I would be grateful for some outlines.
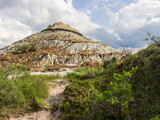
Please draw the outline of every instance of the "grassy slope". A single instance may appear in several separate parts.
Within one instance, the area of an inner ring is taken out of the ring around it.
[[[132,69],[132,67],[138,66],[138,70],[134,73],[130,79],[129,83],[130,83],[132,87],[131,89],[134,100],[129,103],[129,109],[128,113],[131,119],[138,120],[147,120],[152,118],[160,114],[160,58],[160,43],[154,44],[149,46],[148,48],[128,57],[119,64],[117,65],[113,64],[108,68],[91,74],[90,69],[81,69],[79,74],[75,73],[68,75],[69,79],[72,79],[73,82],[69,85],[65,92],[65,97],[61,106],[61,109],[66,116],[66,119],[76,120],[81,119],[94,120],[92,119],[99,120],[103,120],[110,119],[108,120],[114,119],[112,120],[119,119],[128,119],[119,116],[117,106],[116,104],[111,104],[103,100],[99,100],[97,96],[101,93],[108,89],[107,86],[113,79],[113,73],[120,73],[124,70],[128,71]]]
[[[134,96],[134,100],[133,103],[130,104],[130,108],[131,114],[134,118],[134,116],[139,119],[148,119],[154,116],[155,115],[160,114],[160,70],[160,44],[158,43],[159,44],[154,44],[150,45],[147,49],[142,50],[135,54],[125,59],[121,65],[120,64],[121,69],[129,70],[130,68],[134,66],[138,66],[138,68],[137,72],[132,75],[130,82],[132,85],[132,92]]]

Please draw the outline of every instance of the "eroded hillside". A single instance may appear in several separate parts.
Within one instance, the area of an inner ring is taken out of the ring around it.
[[[40,33],[36,33],[21,40],[16,42],[9,46],[0,49],[0,58],[1,68],[5,63],[18,64],[28,65],[32,66],[39,67],[42,69],[47,66],[52,66],[56,64],[80,64],[85,62],[94,61],[102,61],[106,59],[110,59],[114,56],[120,58],[124,55],[120,52],[110,46],[99,43],[85,37],[76,30],[68,25],[66,25],[60,22],[61,23],[56,23],[52,26],[50,26],[46,29],[42,30]]]

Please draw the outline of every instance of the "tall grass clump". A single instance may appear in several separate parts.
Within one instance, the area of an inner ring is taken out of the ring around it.
[[[24,109],[28,107],[28,106],[33,107],[43,107],[45,104],[44,99],[48,97],[48,87],[47,82],[45,77],[40,77],[33,75],[33,76],[29,74],[26,72],[28,68],[25,66],[17,66],[13,65],[15,66],[8,66],[7,68],[3,68],[0,73],[0,115],[7,115],[11,113],[15,113]],[[51,77],[47,77],[50,78],[51,80]]]

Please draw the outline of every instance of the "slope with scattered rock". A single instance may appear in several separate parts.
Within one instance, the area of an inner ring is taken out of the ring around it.
[[[106,59],[110,59],[114,56],[120,58],[123,56],[122,53],[115,49],[110,46],[99,43],[85,37],[79,32],[73,28],[61,22],[57,23],[53,24],[55,25],[50,25],[39,33],[36,33],[21,40],[1,49],[0,50],[0,58],[1,66],[3,66],[7,61],[7,63],[18,64],[22,64],[31,66],[33,68],[39,67],[39,69],[43,69],[47,66],[52,66],[56,64],[75,64],[75,65],[91,61],[102,61]]]

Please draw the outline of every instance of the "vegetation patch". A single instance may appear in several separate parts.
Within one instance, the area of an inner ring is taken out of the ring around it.
[[[39,50],[39,46],[37,44],[33,43],[30,44],[18,45],[16,49],[11,53],[14,54],[21,54],[30,52],[34,52],[38,50]]]
[[[92,68],[86,67],[78,68],[75,72],[67,74],[67,78],[72,81],[65,91],[65,97],[62,102],[61,109],[65,115],[67,120],[77,120],[81,119],[86,120],[128,120],[132,119],[139,120],[156,120],[160,119],[159,117],[160,111],[160,85],[158,84],[160,81],[160,47],[159,42],[154,42],[156,43],[150,45],[145,49],[138,52],[132,55],[127,56],[121,63],[114,59],[110,60],[105,60],[103,66],[103,67]]]
[[[11,66],[9,64],[7,68],[1,70],[0,77],[0,116],[18,113],[23,112],[29,108],[27,107],[31,107],[32,109],[39,108],[43,108],[45,104],[44,99],[46,99],[48,96],[48,88],[47,81],[51,81],[60,77],[61,76],[55,75],[31,75],[27,72],[28,68],[25,66]]]

